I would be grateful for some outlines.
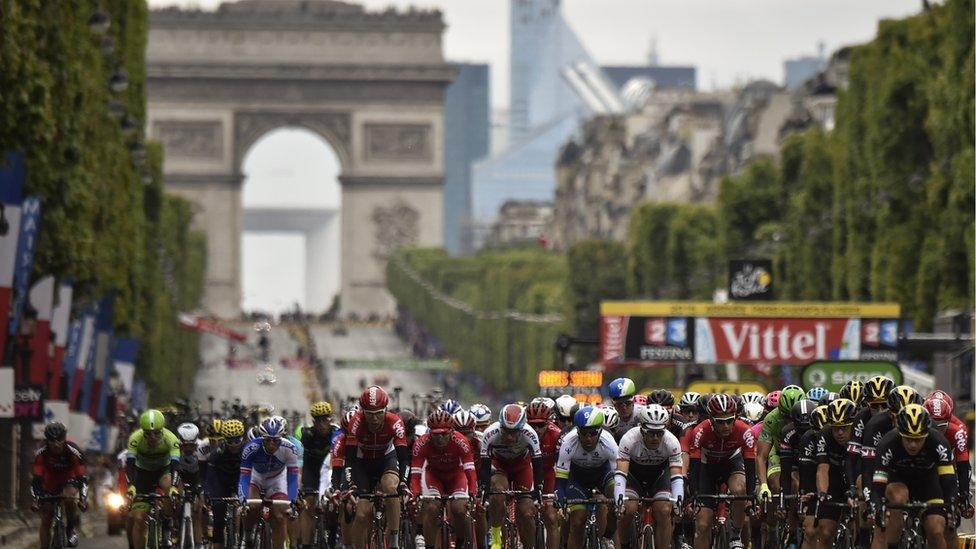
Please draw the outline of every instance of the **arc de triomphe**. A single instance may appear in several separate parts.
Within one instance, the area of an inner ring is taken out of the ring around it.
[[[239,315],[241,298],[242,164],[246,152],[263,134],[281,127],[303,127],[318,134],[331,145],[340,160],[342,197],[340,287],[343,313],[390,313],[394,302],[385,289],[385,262],[392,249],[403,244],[436,245],[442,244],[443,90],[455,74],[443,57],[441,39],[444,25],[439,12],[366,12],[361,6],[327,0],[241,0],[210,12],[170,8],[151,11],[147,54],[148,134],[165,145],[164,170],[167,188],[197,203],[195,222],[209,237],[204,306],[224,318]]]

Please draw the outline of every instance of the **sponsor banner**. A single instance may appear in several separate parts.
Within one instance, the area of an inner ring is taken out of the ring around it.
[[[213,334],[225,339],[246,342],[247,338],[246,334],[231,329],[214,320],[204,318],[181,312],[178,316],[181,327],[189,330]]]
[[[39,233],[41,207],[40,200],[36,197],[27,197],[21,205],[20,224],[16,250],[13,289],[13,303],[8,326],[8,336],[14,336],[17,332],[24,306],[27,300],[30,278],[32,273],[35,249]]]
[[[728,297],[733,300],[771,300],[773,296],[773,287],[772,264],[771,260],[763,259],[736,260],[729,260]]]
[[[15,393],[14,389],[15,383],[15,372],[13,368],[7,367],[0,367],[0,418],[11,418],[15,417]]]
[[[757,382],[744,382],[716,381],[698,380],[689,384],[686,390],[688,392],[697,392],[701,394],[711,393],[722,394],[742,394],[748,392],[759,392],[765,395],[767,391],[766,387]]]
[[[44,421],[33,423],[33,439],[38,440],[43,439],[43,432],[46,425],[55,421],[60,422],[66,426],[70,425],[70,413],[67,402],[62,400],[45,400],[44,405]]]
[[[781,319],[697,318],[695,322],[696,341],[695,354],[696,361],[704,363],[773,364],[805,364],[814,360],[837,359],[858,359],[860,351],[860,319]]]
[[[802,374],[802,382],[804,387],[813,387],[820,386],[835,392],[849,381],[856,380],[865,381],[870,378],[878,375],[885,376],[893,380],[897,386],[903,383],[903,372],[895,362],[881,361],[818,361],[811,363],[804,368]]]
[[[689,331],[693,318],[675,318],[609,315],[601,317],[601,359],[606,362],[689,362],[693,361],[694,340],[695,334]]]
[[[22,384],[15,387],[14,403],[15,409],[15,417],[19,419],[27,419],[31,421],[43,421],[44,417],[44,386],[40,384]]]
[[[602,301],[600,309],[602,315],[685,317],[753,317],[776,318],[878,318],[897,319],[900,315],[900,305],[892,303],[824,302],[758,302],[724,303],[680,301]]]

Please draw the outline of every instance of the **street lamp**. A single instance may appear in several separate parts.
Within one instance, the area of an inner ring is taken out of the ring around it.
[[[116,99],[110,99],[107,106],[110,115],[113,118],[118,120],[123,118],[125,115],[125,106],[120,100]]]
[[[133,156],[137,161],[141,161],[145,159],[146,155],[146,149],[144,143],[140,140],[135,140],[130,144],[129,149]]]
[[[114,53],[116,44],[115,38],[109,35],[106,35],[101,38],[100,45],[100,49],[103,55],[108,56]]]
[[[88,23],[89,29],[96,34],[101,35],[105,34],[109,29],[111,22],[109,14],[105,10],[97,9],[89,16]]]
[[[109,78],[109,86],[112,91],[118,93],[125,91],[128,88],[129,82],[128,76],[123,69],[119,69]]]
[[[121,128],[123,132],[127,135],[131,135],[135,132],[137,128],[137,124],[135,120],[132,116],[128,115],[124,115],[121,122]]]

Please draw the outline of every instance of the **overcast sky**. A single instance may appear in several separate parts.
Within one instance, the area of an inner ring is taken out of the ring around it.
[[[880,18],[901,17],[918,12],[921,0],[563,0],[563,13],[580,40],[599,64],[645,64],[652,39],[656,41],[660,64],[696,65],[700,90],[712,90],[763,77],[781,84],[783,80],[782,62],[787,58],[814,54],[822,41],[828,53],[843,45],[871,40]],[[305,130],[279,130],[261,140],[249,151],[245,163],[244,203],[248,206],[334,207],[338,204],[337,161],[322,140]],[[444,39],[445,55],[449,61],[486,62],[491,65],[492,107],[505,108],[508,103],[509,0],[362,0],[369,9],[380,10],[392,5],[402,9],[412,6],[441,9],[448,27]],[[245,309],[283,311],[296,301],[304,302],[305,242],[300,234],[248,234],[243,241],[243,288]],[[176,5],[214,10],[221,0],[148,0],[152,7]],[[335,273],[330,273],[328,285],[335,288],[338,283]],[[329,257],[338,259],[338,250],[326,250]],[[321,163],[308,162],[309,158],[321,159]]]

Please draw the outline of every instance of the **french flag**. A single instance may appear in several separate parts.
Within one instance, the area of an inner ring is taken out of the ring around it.
[[[29,293],[30,302],[37,312],[35,331],[30,343],[31,349],[31,358],[28,376],[29,383],[43,386],[47,386],[51,347],[51,322],[53,307],[55,284],[54,276],[48,275],[39,280],[31,289]]]

